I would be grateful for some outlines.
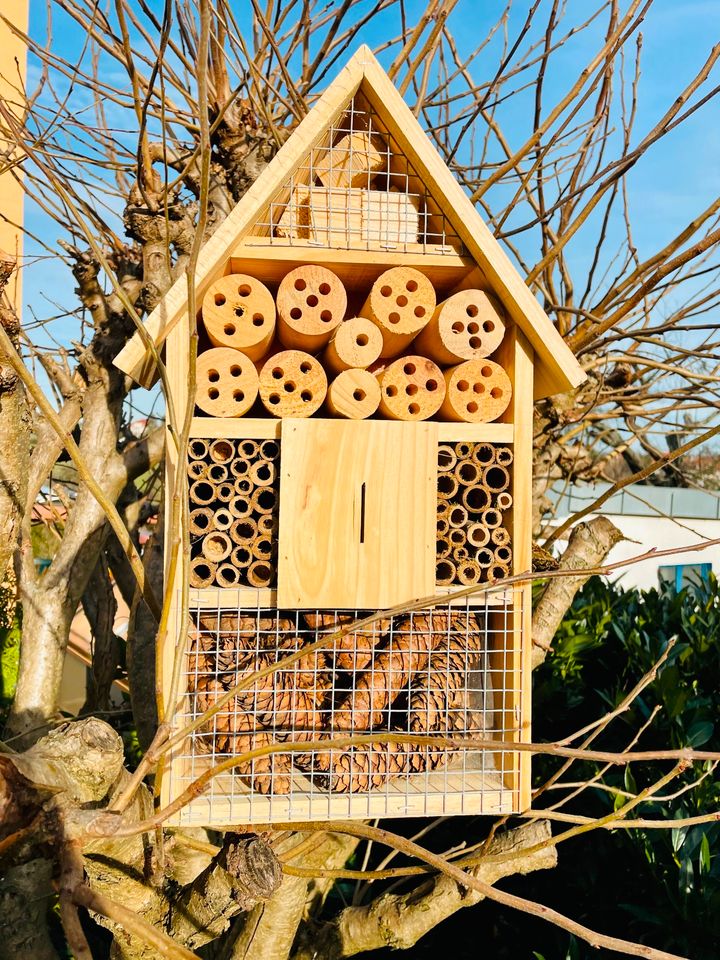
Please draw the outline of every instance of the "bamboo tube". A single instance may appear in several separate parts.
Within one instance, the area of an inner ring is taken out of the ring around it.
[[[199,480],[191,485],[189,491],[190,504],[196,503],[205,506],[212,502],[216,496],[216,489],[214,485],[206,480]]]
[[[490,541],[490,532],[484,524],[480,523],[472,523],[467,530],[467,539],[470,544],[477,548],[485,546]]]
[[[195,536],[203,535],[211,529],[213,520],[213,511],[206,507],[201,507],[190,511],[189,518],[189,532]]]
[[[480,479],[480,469],[476,463],[471,460],[464,460],[457,463],[455,467],[454,472],[460,483],[468,486],[472,486],[478,483]]]
[[[436,584],[440,586],[446,586],[452,584],[456,576],[456,569],[454,563],[446,558],[442,558],[436,564]]]
[[[462,546],[458,546],[453,549],[452,553],[452,557],[455,562],[465,560],[469,558],[469,551],[466,547]]]
[[[271,564],[264,560],[254,560],[248,569],[247,576],[248,581],[252,587],[260,588],[268,586],[274,577],[274,568]]]
[[[507,578],[509,575],[509,567],[503,564],[495,563],[490,565],[487,570],[487,576],[488,580],[501,580]]]
[[[452,546],[446,536],[438,536],[436,542],[436,557],[439,559],[449,557],[452,551]]]
[[[214,463],[221,464],[230,464],[235,455],[235,449],[232,441],[225,438],[218,438],[211,442],[209,448],[209,454],[210,458]]]
[[[466,532],[459,528],[451,528],[448,534],[448,539],[453,547],[463,546],[467,541]]]
[[[189,454],[193,459],[202,460],[208,457],[208,443],[205,439],[199,438],[191,438],[188,443],[188,450]]]
[[[495,462],[496,458],[496,451],[492,444],[486,443],[476,443],[473,447],[471,454],[473,461],[483,468]]]
[[[444,365],[453,365],[466,360],[478,360],[489,356],[498,348],[505,334],[504,312],[497,299],[481,290],[469,289],[455,294],[437,306],[423,331],[416,338],[417,350]]]
[[[215,484],[219,484],[228,479],[228,470],[224,465],[217,463],[211,463],[207,468],[206,475],[208,480]]]
[[[222,563],[217,566],[216,575],[216,581],[219,587],[224,588],[229,588],[236,587],[240,580],[240,572],[236,566],[231,563]]]
[[[473,444],[466,441],[460,441],[455,444],[455,449],[458,459],[468,459],[471,455],[474,448]]]
[[[497,463],[486,468],[483,473],[483,485],[492,493],[498,493],[506,490],[510,483],[510,478],[508,470]]]
[[[513,503],[513,499],[509,491],[505,490],[498,493],[496,500],[496,504],[497,508],[503,511],[510,509]]]
[[[489,491],[483,487],[478,486],[476,487],[466,488],[462,493],[462,501],[469,513],[479,513],[483,510],[488,508],[490,501]]]
[[[466,526],[468,519],[468,513],[466,508],[458,504],[451,507],[448,518],[450,527],[453,528],[463,528]]]
[[[497,528],[501,525],[502,521],[501,513],[493,508],[482,511],[480,521],[489,529]]]
[[[469,586],[479,582],[481,575],[481,567],[477,562],[470,559],[465,559],[457,564],[457,578],[462,585]]]
[[[191,559],[189,567],[189,583],[191,587],[198,588],[203,588],[211,586],[214,580],[216,572],[216,565],[202,556]]]
[[[222,531],[228,531],[232,525],[234,517],[228,509],[221,508],[214,511],[212,523],[214,529]]]
[[[191,460],[187,466],[187,473],[191,481],[201,479],[205,476],[207,469],[207,464],[201,461]]]
[[[232,543],[230,538],[226,533],[219,531],[214,531],[206,535],[202,543],[202,553],[205,558],[216,564],[228,557],[232,548]]]
[[[279,458],[280,452],[280,446],[277,440],[265,439],[259,445],[259,454],[264,460],[273,461]]]
[[[273,544],[271,538],[268,536],[258,536],[253,542],[251,548],[253,556],[261,560],[269,560],[272,555],[273,549]]]
[[[443,499],[438,500],[437,505],[436,514],[438,518],[446,518],[449,514],[450,509],[450,505],[448,501]]]
[[[229,503],[235,495],[234,484],[227,482],[217,484],[216,491],[217,499],[224,503]]]
[[[231,475],[235,478],[240,478],[246,476],[249,470],[250,462],[243,456],[238,456],[233,459],[229,466]]]
[[[239,455],[247,461],[250,461],[258,455],[259,451],[259,443],[250,439],[240,441],[239,446]]]
[[[241,351],[252,360],[260,359],[267,351],[275,333],[276,311],[272,294],[259,279],[243,274],[228,274],[212,284],[203,298],[202,313],[203,322],[209,338],[214,346],[231,348]]]
[[[449,444],[440,444],[438,447],[438,469],[445,471],[452,471],[457,463],[457,456],[453,447]]]
[[[251,465],[249,472],[249,480],[256,486],[271,486],[274,482],[276,478],[276,470],[274,464],[265,460],[261,460]]]
[[[254,365],[244,354],[227,347],[217,347],[206,351],[198,356],[196,366],[196,388],[195,403],[203,412],[215,417],[241,417],[252,407],[258,392],[258,375]]]
[[[449,530],[449,521],[445,518],[439,518],[436,522],[436,530],[437,534],[441,536],[447,534]]]
[[[246,496],[252,492],[254,486],[249,477],[240,477],[234,481],[234,488],[237,494],[242,496]]]
[[[228,508],[232,516],[239,519],[249,516],[252,512],[252,504],[247,494],[240,494],[232,497],[228,504]]]
[[[496,451],[496,460],[500,465],[507,466],[512,464],[514,457],[512,449],[509,447],[498,447]]]
[[[507,374],[500,365],[489,360],[468,360],[443,372],[446,386],[446,395],[439,414],[445,420],[457,422],[490,422],[495,420],[503,413],[510,403],[512,392],[510,380]]]
[[[297,350],[288,350],[271,357],[263,367],[259,379],[259,390],[262,403],[269,412],[277,417],[303,418],[312,416],[321,406],[325,398],[327,390],[327,377],[319,361],[308,354]]]
[[[505,546],[510,543],[510,535],[507,529],[501,526],[496,528],[491,531],[490,538],[493,544],[497,546]]]
[[[439,473],[437,483],[437,493],[438,497],[444,500],[450,500],[455,496],[458,490],[459,486],[457,479],[453,474],[443,473]]]
[[[305,264],[289,272],[282,280],[277,293],[278,337],[283,346],[288,349],[315,352],[321,349],[328,341],[334,330],[343,319],[347,308],[347,296],[343,283],[332,271],[319,265]]]
[[[249,566],[253,559],[252,552],[248,546],[244,545],[236,545],[231,552],[231,562],[237,567],[241,569]]]
[[[496,546],[494,553],[495,561],[498,563],[509,566],[512,560],[512,552],[509,546],[505,545]]]
[[[261,535],[272,537],[277,533],[278,527],[278,521],[276,517],[271,514],[264,514],[257,519],[258,533]]]
[[[412,421],[424,420],[436,414],[443,403],[445,382],[441,371],[433,362],[424,357],[414,356],[404,357],[393,362],[380,375],[381,397],[379,411],[383,416],[393,420]]]
[[[276,509],[277,503],[277,495],[273,489],[269,487],[264,487],[254,491],[251,497],[252,506],[255,511],[262,514],[267,514],[271,513]]]
[[[230,532],[230,537],[235,544],[244,545],[251,543],[257,537],[258,533],[257,523],[252,517],[238,518],[232,525]]]
[[[381,274],[372,286],[371,291],[359,314],[371,320],[380,330],[383,340],[383,346],[380,354],[381,358],[394,357],[404,350],[423,328],[435,310],[436,298],[433,286],[423,274],[411,267],[394,267]]]
[[[381,390],[377,379],[369,371],[361,369],[349,369],[340,373],[330,385],[328,389],[326,404],[329,411],[333,416],[347,419],[362,420],[372,416],[377,410],[380,402]]]
[[[494,552],[487,547],[480,548],[475,556],[476,561],[482,569],[489,568],[494,561]]]
[[[322,357],[323,365],[327,371],[337,374],[349,369],[366,369],[378,359],[383,345],[382,335],[378,327],[371,321],[364,317],[354,317],[343,322],[336,328],[327,345]]]

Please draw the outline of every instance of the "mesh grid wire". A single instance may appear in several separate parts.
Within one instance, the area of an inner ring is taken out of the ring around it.
[[[461,742],[467,737],[517,742],[520,725],[520,673],[513,645],[513,617],[521,612],[522,592],[506,590],[487,595],[484,606],[450,605],[379,621],[357,633],[348,633],[239,693],[201,729],[184,742],[170,769],[171,796],[176,797],[211,767],[259,745],[299,743],[298,752],[282,751],[254,759],[212,778],[205,792],[180,812],[182,823],[242,823],[372,816],[409,816],[510,811],[512,794],[507,785],[518,772],[518,754],[509,749],[481,750]],[[366,615],[368,611],[326,610],[320,611],[210,608],[200,601],[191,605],[192,628],[185,657],[185,699],[177,724],[194,720],[240,679]],[[371,732],[417,734],[413,743],[390,746],[378,743],[321,750],[318,740]],[[453,736],[458,744],[451,749],[429,746],[422,738],[432,734]]]
[[[359,93],[353,99],[341,120],[330,127],[320,146],[308,154],[294,173],[277,192],[254,228],[253,235],[283,245],[440,254],[464,253],[464,247],[443,210],[442,204],[436,203],[420,177],[380,118]],[[252,235],[244,241],[252,246]]]

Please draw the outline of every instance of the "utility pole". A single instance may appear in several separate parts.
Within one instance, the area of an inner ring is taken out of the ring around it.
[[[0,103],[22,123],[25,106],[27,48],[22,39],[13,32],[6,20],[23,33],[27,33],[29,13],[29,0],[4,0],[1,11],[5,19],[0,19]],[[0,117],[0,258],[16,262],[20,268],[23,248],[23,202],[24,196],[20,163],[21,153],[14,149],[14,140],[4,120]],[[6,293],[18,316],[21,312],[21,296],[22,270],[17,269],[7,286]]]

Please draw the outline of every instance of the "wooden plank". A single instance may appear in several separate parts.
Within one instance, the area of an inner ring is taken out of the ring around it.
[[[385,608],[434,592],[435,511],[437,460],[437,427],[431,423],[416,424],[367,421],[285,420],[282,429],[282,442],[278,577],[278,602],[281,607],[335,607]]]
[[[564,392],[577,386],[586,379],[586,375],[554,326],[464,191],[442,159],[399,93],[369,50],[364,62],[364,79],[360,90],[381,118],[405,155],[420,176],[428,190],[442,207],[453,227],[490,282],[493,290],[500,298],[508,311],[527,336],[547,370],[542,387],[550,393]]]
[[[256,607],[262,609],[277,608],[277,591],[272,588],[262,588],[258,589],[250,587],[228,588],[211,587],[200,589],[189,589],[190,608],[217,609],[224,609],[235,610],[241,608],[251,610]]]
[[[192,421],[190,433],[191,437],[213,438],[222,437],[242,439],[280,439],[283,421],[275,418],[258,418],[248,416],[239,418],[194,417]],[[462,441],[499,443],[512,444],[514,432],[512,423],[495,422],[487,424],[453,423],[437,422],[438,442],[457,442]]]

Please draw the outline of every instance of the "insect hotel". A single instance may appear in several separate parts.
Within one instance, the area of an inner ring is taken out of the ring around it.
[[[164,351],[168,392],[167,490],[186,473],[188,500],[178,527],[166,529],[166,557],[174,540],[190,547],[187,568],[174,578],[170,636],[184,645],[179,697],[165,708],[177,729],[200,716],[238,684],[247,681],[171,755],[161,783],[165,804],[177,798],[205,772],[222,765],[199,796],[177,813],[177,823],[213,825],[316,819],[511,813],[530,803],[530,755],[515,748],[530,739],[530,586],[502,582],[531,568],[532,401],[578,386],[585,375],[372,54],[362,46],[201,251],[195,282],[198,340],[194,393],[189,396],[191,330],[185,277],[179,279],[114,362],[146,387],[154,380],[156,351]],[[166,643],[161,681],[167,699],[171,686],[176,643]],[[188,450],[176,450],[188,403],[193,413]]]

